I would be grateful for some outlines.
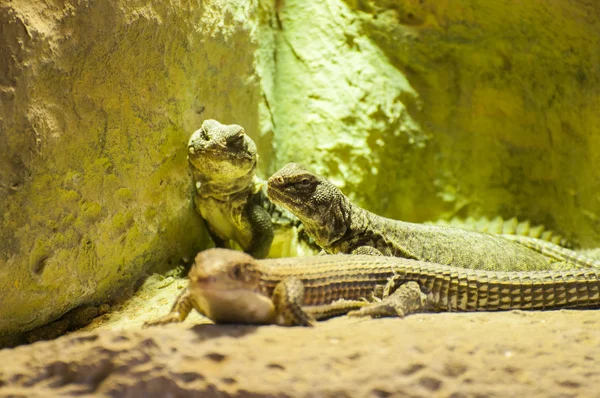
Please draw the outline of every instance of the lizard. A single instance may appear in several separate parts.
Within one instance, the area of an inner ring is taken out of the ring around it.
[[[513,235],[496,235],[457,228],[405,222],[381,217],[355,205],[334,185],[326,179],[313,174],[299,164],[289,163],[270,177],[268,181],[267,194],[273,202],[289,210],[301,220],[306,231],[326,253],[368,254],[401,257],[459,267],[478,269],[504,271],[555,270],[576,267],[600,267],[600,262],[579,255],[571,250],[533,238]]]
[[[256,145],[241,126],[235,124],[225,125],[215,120],[207,119],[191,136],[188,143],[188,161],[195,186],[194,199],[195,209],[206,222],[211,236],[218,247],[234,247],[233,241],[246,252],[257,258],[263,258],[268,255],[275,239],[280,236],[278,247],[283,254],[296,255],[301,225],[298,219],[290,213],[270,201],[265,192],[265,181],[256,176],[258,157]],[[310,252],[310,244],[308,236],[300,235],[303,239]]]
[[[198,253],[189,274],[189,286],[178,297],[168,315],[146,323],[145,327],[184,321],[193,308],[216,323],[276,324],[287,326],[314,326],[316,321],[339,315],[380,317],[385,316],[402,316],[421,311],[466,311],[539,310],[566,308],[587,308],[600,306],[600,269],[575,269],[559,271],[498,272],[455,267],[397,257],[341,254],[256,260],[246,253],[224,249],[211,249]]]

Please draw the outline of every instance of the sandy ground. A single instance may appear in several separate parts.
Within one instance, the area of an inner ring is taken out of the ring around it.
[[[363,320],[340,318],[321,323],[316,328],[288,328],[273,326],[254,326],[197,324],[199,317],[191,317],[183,324],[147,329],[140,329],[141,323],[167,311],[177,292],[186,285],[184,280],[154,277],[120,310],[96,319],[87,331],[75,332],[57,339],[0,351],[0,396],[24,397],[59,396],[164,397],[200,396],[205,397],[384,397],[397,396],[422,397],[469,397],[532,396],[555,397],[597,396],[600,379],[600,350],[599,313],[595,311],[514,312],[462,314],[416,314],[403,319]]]

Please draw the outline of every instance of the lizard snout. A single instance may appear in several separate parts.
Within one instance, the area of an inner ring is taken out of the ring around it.
[[[280,186],[284,184],[284,178],[279,176],[273,176],[268,180],[268,184],[271,185],[278,185]]]

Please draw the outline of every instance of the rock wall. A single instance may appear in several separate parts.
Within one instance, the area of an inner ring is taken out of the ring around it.
[[[0,223],[0,336],[38,326],[83,303],[106,302],[126,293],[150,266],[173,266],[207,245],[207,235],[191,204],[191,181],[187,171],[186,144],[189,136],[206,117],[244,125],[251,135],[258,130],[260,90],[259,68],[257,64],[258,6],[231,1],[83,1],[22,0],[0,4],[0,199],[3,208]]]
[[[277,65],[272,113],[275,123],[273,171],[290,161],[304,162],[318,172],[328,176],[359,203],[380,214],[411,221],[422,221],[447,216],[516,216],[555,228],[584,246],[596,246],[600,239],[600,68],[600,3],[581,0],[544,2],[464,0],[460,2],[359,0],[311,2],[286,0],[278,10]]]

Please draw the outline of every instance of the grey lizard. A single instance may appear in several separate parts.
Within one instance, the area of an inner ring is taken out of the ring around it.
[[[517,241],[523,237],[494,235],[456,228],[412,223],[384,218],[352,204],[344,194],[328,180],[315,175],[296,163],[290,163],[274,174],[268,181],[267,192],[272,201],[295,214],[303,223],[307,233],[315,239],[316,243],[328,253],[372,254],[401,257],[459,267],[466,267],[476,269],[514,271],[562,269],[577,267],[600,267],[600,262],[579,256],[574,252],[551,243],[525,237],[522,242]]]

